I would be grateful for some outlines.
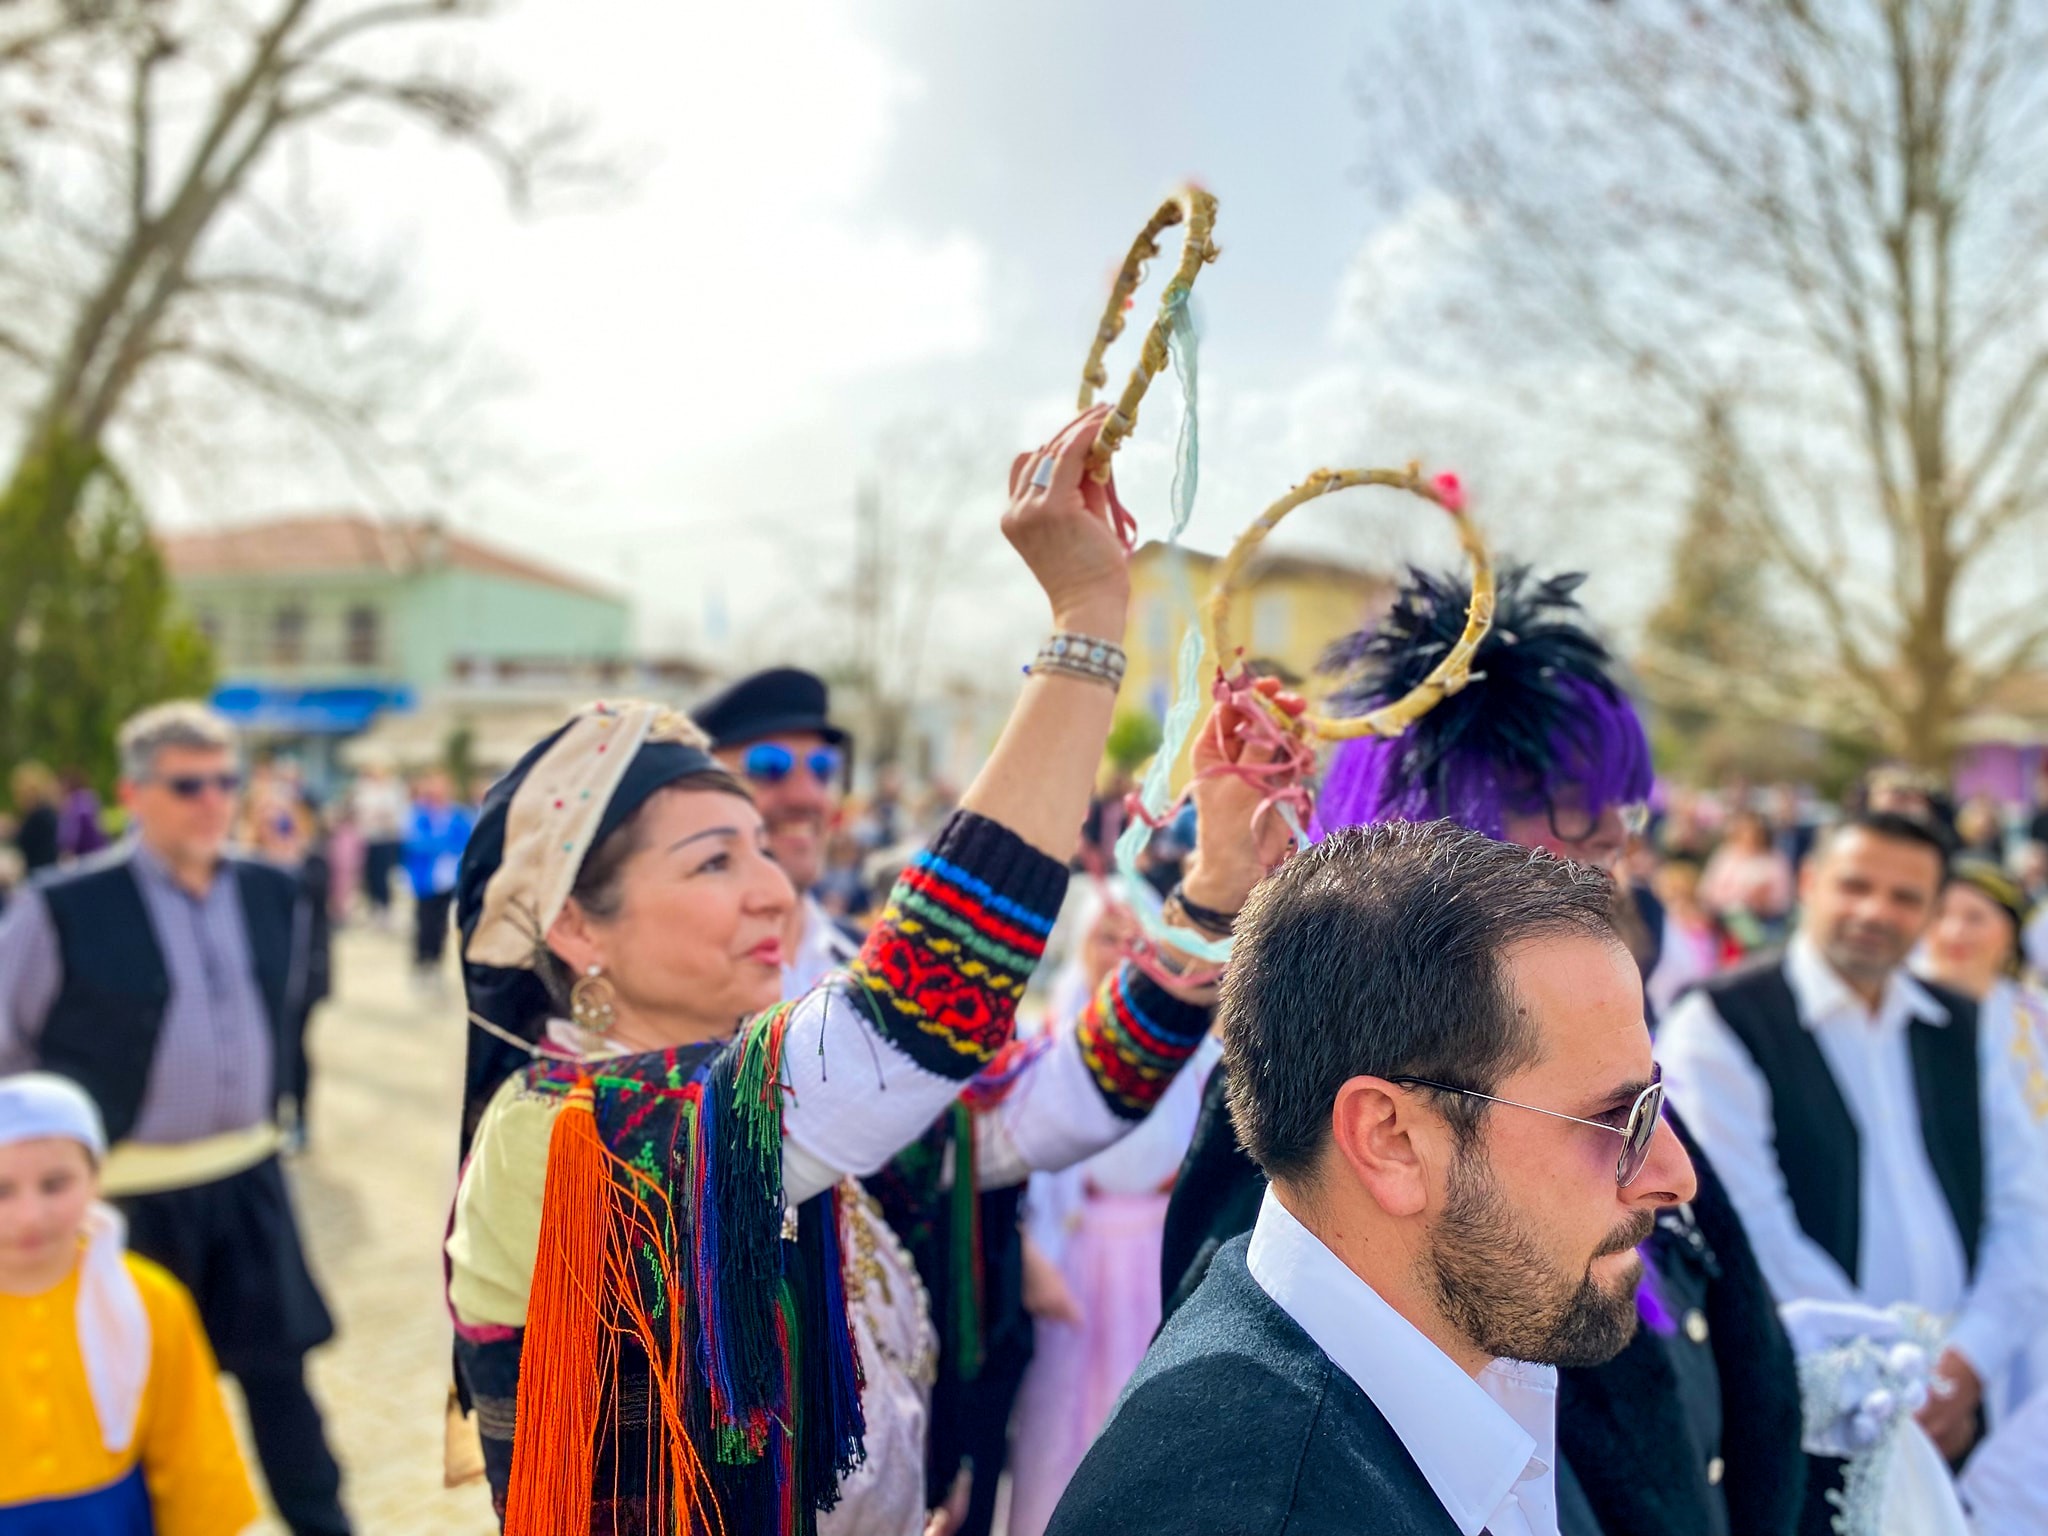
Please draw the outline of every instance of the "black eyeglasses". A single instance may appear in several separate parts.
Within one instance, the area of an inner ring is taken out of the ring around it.
[[[787,746],[765,741],[749,747],[744,755],[742,766],[745,777],[766,784],[780,783],[792,774],[800,760],[820,784],[831,784],[839,777],[844,763],[843,753],[832,747],[817,748],[800,757]]]
[[[1664,1097],[1660,1066],[1654,1066],[1651,1081],[1634,1100],[1625,1124],[1619,1127],[1600,1121],[1584,1119],[1430,1079],[1411,1076],[1395,1076],[1386,1080],[1402,1086],[1420,1087],[1472,1097],[1603,1130],[1625,1138],[1616,1166],[1616,1185],[1626,1188],[1639,1176],[1646,1162],[1659,1120]]]
[[[226,772],[212,775],[180,775],[167,777],[157,780],[177,798],[188,800],[197,799],[209,789],[214,789],[224,795],[232,796],[241,788],[242,780],[240,773]]]
[[[1550,830],[1559,841],[1566,844],[1579,844],[1589,841],[1597,832],[1606,807],[1591,812],[1581,804],[1559,804],[1554,801],[1545,801],[1544,808]],[[1649,816],[1648,805],[1639,801],[1614,805],[1624,832],[1631,836],[1640,836],[1647,828]]]

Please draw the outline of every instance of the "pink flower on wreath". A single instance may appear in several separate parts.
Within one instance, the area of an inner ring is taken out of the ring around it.
[[[1458,476],[1450,471],[1436,475],[1432,483],[1441,504],[1452,513],[1461,513],[1465,508],[1465,494]]]

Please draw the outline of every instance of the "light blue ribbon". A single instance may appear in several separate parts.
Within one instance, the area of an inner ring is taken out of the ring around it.
[[[1173,801],[1172,776],[1205,704],[1203,636],[1181,539],[1191,518],[1199,481],[1198,338],[1186,287],[1175,286],[1162,299],[1168,322],[1168,354],[1179,385],[1182,408],[1170,494],[1172,521],[1166,541],[1172,582],[1187,627],[1177,657],[1175,692],[1163,724],[1162,740],[1140,789],[1140,803],[1155,821],[1163,816]],[[1138,871],[1138,860],[1154,832],[1143,819],[1133,819],[1116,841],[1115,863],[1132,898],[1132,909],[1145,933],[1155,942],[1216,965],[1229,959],[1230,939],[1214,939],[1165,921],[1160,900]]]

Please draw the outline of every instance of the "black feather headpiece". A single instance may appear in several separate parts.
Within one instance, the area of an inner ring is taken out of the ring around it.
[[[1506,568],[1499,577],[1494,621],[1474,657],[1470,681],[1396,740],[1353,743],[1339,752],[1324,789],[1324,826],[1399,816],[1449,815],[1497,835],[1503,794],[1548,801],[1562,775],[1584,784],[1589,799],[1602,804],[1644,797],[1650,784],[1647,745],[1632,706],[1610,674],[1612,653],[1586,626],[1576,594],[1586,577],[1578,572],[1537,579],[1526,564]],[[1349,679],[1333,697],[1335,713],[1364,713],[1403,695],[1419,684],[1455,645],[1463,629],[1470,595],[1462,580],[1411,569],[1386,619],[1329,647],[1319,670]]]

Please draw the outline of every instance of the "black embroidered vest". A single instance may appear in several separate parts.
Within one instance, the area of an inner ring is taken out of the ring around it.
[[[132,848],[118,847],[36,884],[50,914],[62,961],[63,985],[44,1023],[39,1044],[40,1066],[78,1081],[98,1103],[111,1142],[131,1133],[141,1108],[171,992],[169,973],[131,864]],[[291,1082],[291,1056],[296,1047],[289,1021],[296,940],[297,888],[288,873],[260,862],[229,860],[240,899],[254,971],[272,1034],[276,1092]]]
[[[1706,982],[1702,988],[1763,1075],[1771,1093],[1776,1153],[1800,1227],[1839,1263],[1852,1280],[1858,1278],[1861,1223],[1860,1142],[1858,1131],[1813,1032],[1802,1023],[1780,957]],[[1974,1274],[1984,1218],[1984,1163],[1980,1103],[1977,1006],[1959,995],[1922,983],[1949,1014],[1946,1026],[1913,1020],[1907,1031],[1922,1138],[1936,1178],[1960,1234],[1969,1268]]]

